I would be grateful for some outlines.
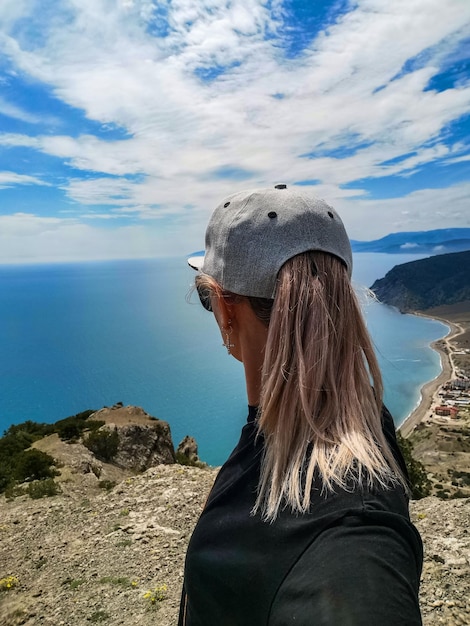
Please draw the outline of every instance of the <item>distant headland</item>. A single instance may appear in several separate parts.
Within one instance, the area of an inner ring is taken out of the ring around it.
[[[401,312],[420,311],[443,305],[451,305],[470,300],[470,250],[448,254],[441,254],[395,266],[382,278],[375,281],[371,288],[381,302],[397,307]]]
[[[408,253],[417,254],[441,254],[464,251],[470,249],[470,228],[449,228],[426,231],[404,232],[392,233],[378,240],[366,241],[351,240],[353,252],[372,252],[377,253],[400,254]]]

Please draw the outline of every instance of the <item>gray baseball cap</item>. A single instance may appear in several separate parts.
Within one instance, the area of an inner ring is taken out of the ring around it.
[[[230,195],[219,204],[212,214],[206,232],[205,255],[188,257],[189,265],[215,279],[224,289],[240,295],[268,298],[274,298],[278,272],[285,262],[296,255],[311,250],[323,251],[336,256],[344,263],[350,277],[352,272],[352,253],[350,243],[342,221],[334,209],[322,200],[297,189],[293,190],[281,183],[272,188],[243,191]]]

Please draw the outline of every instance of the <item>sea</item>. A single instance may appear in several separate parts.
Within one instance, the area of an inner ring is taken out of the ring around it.
[[[198,441],[200,458],[211,465],[220,465],[236,443],[247,413],[243,366],[227,354],[213,316],[202,308],[191,288],[195,276],[183,258],[157,259],[39,265],[0,266],[0,434],[12,424],[28,420],[49,423],[88,409],[99,409],[119,402],[141,406],[152,415],[169,422],[175,445],[188,433]],[[416,255],[393,255],[374,253],[357,253],[354,257],[353,282],[358,291],[368,325],[374,341],[384,377],[386,403],[398,426],[419,403],[421,386],[441,372],[440,354],[430,348],[430,343],[450,332],[448,326],[438,321],[400,313],[396,310],[367,298],[366,288],[397,264],[417,259]]]

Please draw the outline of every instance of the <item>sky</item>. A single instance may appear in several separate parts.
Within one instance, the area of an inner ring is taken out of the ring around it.
[[[202,248],[206,223],[213,209],[228,193],[282,183],[299,186],[328,201],[340,212],[351,238],[370,241],[390,233],[470,226],[470,4],[469,0],[70,0],[0,0],[0,264],[33,263],[183,255]]]

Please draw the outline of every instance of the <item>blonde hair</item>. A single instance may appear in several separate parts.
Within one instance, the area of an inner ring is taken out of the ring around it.
[[[331,492],[336,487],[348,489],[377,486],[384,488],[400,482],[406,489],[406,482],[383,434],[381,419],[383,389],[380,371],[369,334],[345,267],[340,260],[329,254],[314,251],[301,254],[287,261],[280,270],[274,301],[249,299],[256,314],[268,324],[268,335],[264,358],[258,426],[265,439],[257,499],[252,513],[260,512],[265,520],[273,521],[281,509],[287,506],[295,513],[304,513],[310,509],[313,480],[318,475],[323,492]]]

